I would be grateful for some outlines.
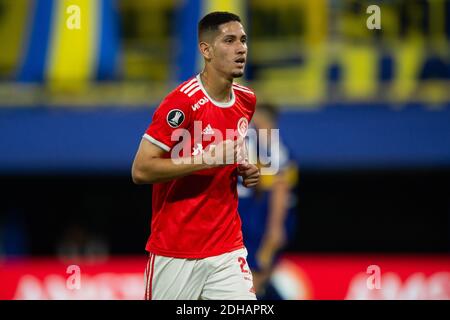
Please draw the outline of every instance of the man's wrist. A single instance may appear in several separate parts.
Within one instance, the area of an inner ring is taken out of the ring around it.
[[[204,153],[192,157],[192,162],[193,164],[197,164],[201,166],[201,169],[210,169],[215,167],[215,166],[211,161],[207,161],[207,158],[206,158]]]

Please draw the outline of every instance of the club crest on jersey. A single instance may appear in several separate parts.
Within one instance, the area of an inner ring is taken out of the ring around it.
[[[167,122],[172,128],[176,128],[180,126],[183,122],[185,118],[184,112],[178,109],[172,109],[167,115]]]
[[[240,118],[237,125],[237,129],[239,133],[242,137],[245,137],[247,135],[248,127],[248,121],[245,117],[241,117],[243,118]]]

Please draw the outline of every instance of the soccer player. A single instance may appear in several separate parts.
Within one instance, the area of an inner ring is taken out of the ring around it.
[[[263,166],[271,161],[279,164],[279,171],[273,175],[262,175],[261,180],[257,187],[253,189],[244,188],[242,184],[238,183],[239,205],[238,210],[241,217],[245,245],[248,251],[247,261],[252,273],[257,297],[262,300],[269,299],[273,300],[282,298],[275,285],[271,283],[270,279],[273,269],[282,250],[288,246],[294,235],[296,222],[296,201],[295,188],[298,176],[298,171],[296,163],[291,157],[287,146],[282,142],[281,135],[275,145],[269,145],[271,130],[277,128],[278,109],[271,103],[262,103],[257,106],[253,121],[253,126],[260,131],[257,140],[249,140],[249,149],[251,153],[257,150],[258,165]]]
[[[237,180],[240,174],[246,187],[255,187],[259,180],[259,170],[257,166],[245,162],[242,141],[255,110],[256,98],[254,93],[248,88],[233,82],[234,78],[243,77],[247,54],[247,38],[239,16],[225,12],[213,12],[202,18],[198,26],[199,49],[204,59],[205,66],[201,73],[181,84],[164,99],[155,112],[151,123],[144,135],[134,160],[132,171],[133,181],[138,184],[153,184],[151,233],[146,246],[149,256],[146,272],[146,299],[256,299],[251,273],[246,262],[247,252],[244,246],[238,207]]]

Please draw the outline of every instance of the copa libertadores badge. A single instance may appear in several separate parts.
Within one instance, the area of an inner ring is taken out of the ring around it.
[[[167,122],[172,128],[176,128],[180,126],[183,122],[185,118],[184,112],[178,109],[174,109],[170,111],[167,116]]]

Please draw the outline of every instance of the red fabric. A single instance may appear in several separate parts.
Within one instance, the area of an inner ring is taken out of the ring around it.
[[[145,249],[158,255],[180,258],[203,258],[222,254],[244,247],[241,229],[241,222],[237,209],[238,202],[236,165],[229,165],[218,168],[200,171],[187,176],[164,183],[153,184],[151,233]],[[226,139],[227,129],[237,132],[239,120],[241,125],[244,117],[249,123],[255,110],[256,99],[254,94],[241,87],[233,89],[235,102],[230,106],[224,107],[212,102],[194,77],[179,86],[167,96],[155,112],[152,121],[145,135],[170,148],[188,145],[189,156],[202,149],[207,149],[210,144],[216,144],[221,141],[204,141],[206,136],[212,137],[211,131],[222,133],[223,139]],[[191,138],[182,139],[180,146],[171,137],[173,132],[180,128],[188,130]],[[168,123],[178,110],[184,114],[175,128]],[[187,93],[193,92],[196,88],[200,88],[190,98]],[[166,152],[165,157],[170,157],[172,152]],[[194,127],[197,127],[196,132],[200,134],[195,135]],[[205,135],[200,133],[206,130]]]
[[[148,300],[148,291],[149,275],[149,269],[150,267],[151,253],[149,259],[147,263],[145,275],[146,277],[145,281],[146,279],[145,291],[144,300]]]
[[[150,275],[149,274],[150,279],[149,288],[148,286],[149,293],[148,300],[152,300],[152,284],[154,269],[154,264],[155,258],[156,258],[154,254],[151,254],[150,257],[151,262]]]

